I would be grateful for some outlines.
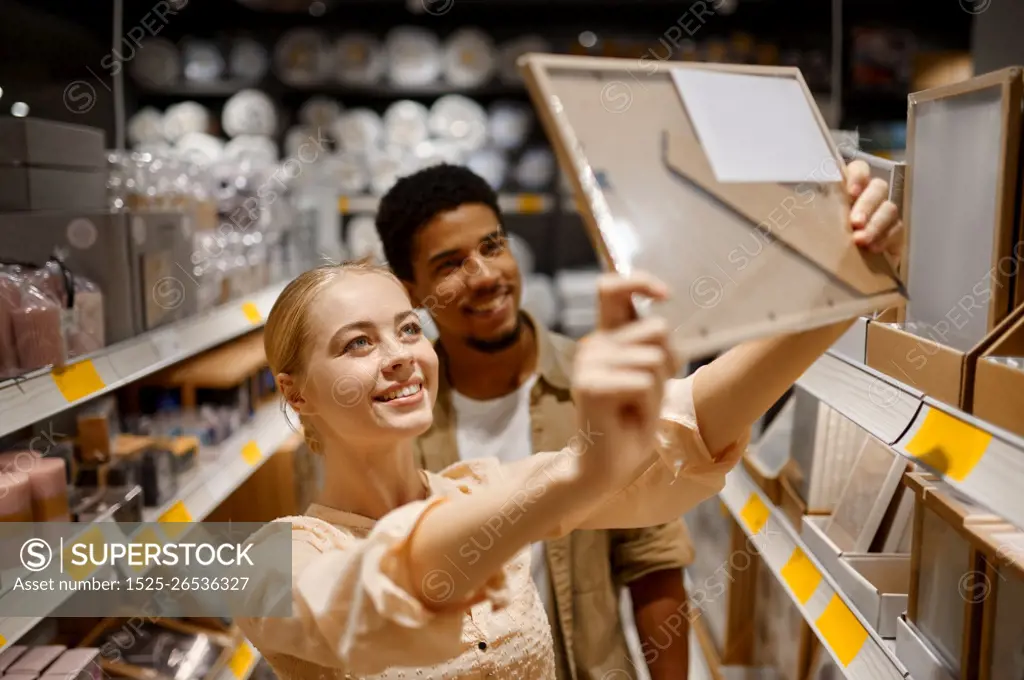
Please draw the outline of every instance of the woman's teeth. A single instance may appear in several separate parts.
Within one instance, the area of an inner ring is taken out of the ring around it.
[[[388,393],[376,400],[386,402],[399,398],[413,395],[419,392],[423,386],[420,385],[411,385]]]

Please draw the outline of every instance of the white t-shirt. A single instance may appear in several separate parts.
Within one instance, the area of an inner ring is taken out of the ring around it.
[[[524,459],[532,455],[532,430],[530,416],[530,393],[538,378],[534,374],[515,391],[499,398],[483,401],[468,398],[453,390],[451,396],[456,415],[456,438],[460,460],[468,460],[491,457],[509,463]],[[543,541],[531,545],[531,563],[532,575],[546,607],[549,603],[548,575]],[[482,549],[488,546],[477,546]]]

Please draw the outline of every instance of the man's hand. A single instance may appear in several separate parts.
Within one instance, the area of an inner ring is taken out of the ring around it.
[[[871,178],[869,166],[863,160],[856,160],[847,165],[847,189],[852,201],[850,216],[854,242],[859,246],[872,252],[885,253],[891,256],[897,263],[902,254],[904,238],[904,227],[899,212],[899,207],[887,198],[889,190],[888,184],[884,180]]]

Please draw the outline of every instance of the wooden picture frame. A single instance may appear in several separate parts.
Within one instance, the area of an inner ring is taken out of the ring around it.
[[[902,286],[895,271],[883,255],[863,252],[851,242],[848,221],[850,202],[843,182],[844,162],[798,68],[670,62],[644,65],[636,60],[578,56],[528,54],[518,61],[537,112],[562,168],[572,182],[591,241],[605,268],[623,273],[642,268],[664,280],[673,292],[670,302],[650,305],[671,323],[675,347],[688,356],[708,355],[752,338],[812,328],[903,304]],[[809,177],[803,184],[719,181],[674,81],[673,70],[690,70],[794,80],[799,86],[830,155],[821,162],[839,171],[836,180]]]
[[[978,76],[965,81],[909,94],[908,102],[907,153],[903,212],[907,247],[899,272],[906,283],[910,300],[898,313],[899,324],[918,323],[923,329],[944,327],[938,341],[966,353],[971,350],[1012,311],[1013,298],[1024,298],[1024,277],[1015,276],[1017,267],[1004,259],[1013,256],[1019,232],[1015,211],[1022,180],[1019,163],[1024,85],[1021,67],[1014,66]],[[992,223],[957,225],[946,233],[938,223],[959,218],[955,208],[961,207],[964,219],[978,220],[985,211],[984,202],[990,202]],[[993,129],[991,116],[974,115],[977,120],[968,122],[967,106],[985,104],[985,96],[999,106],[998,123]],[[987,288],[990,299],[984,313],[958,307],[964,296],[982,299]],[[994,194],[986,182],[977,180],[982,171],[978,166],[993,157]],[[978,238],[993,238],[987,253],[978,252],[977,262],[965,263],[965,254],[977,249]],[[963,322],[946,319],[951,308]],[[928,113],[944,113],[933,121],[925,120]],[[977,136],[978,132],[987,136],[987,147]],[[977,185],[978,197],[967,195],[973,188]],[[949,148],[949,158],[940,157]],[[944,132],[936,129],[945,124]]]
[[[881,441],[869,435],[865,440],[857,457],[847,482],[825,527],[825,533],[843,553],[864,553],[868,552],[890,505],[899,488],[908,464],[905,458],[895,453]]]

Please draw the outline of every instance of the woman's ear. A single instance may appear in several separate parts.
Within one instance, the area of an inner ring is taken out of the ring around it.
[[[286,373],[279,373],[276,377],[278,388],[285,400],[297,414],[301,412],[306,403],[300,390],[291,376]]]

